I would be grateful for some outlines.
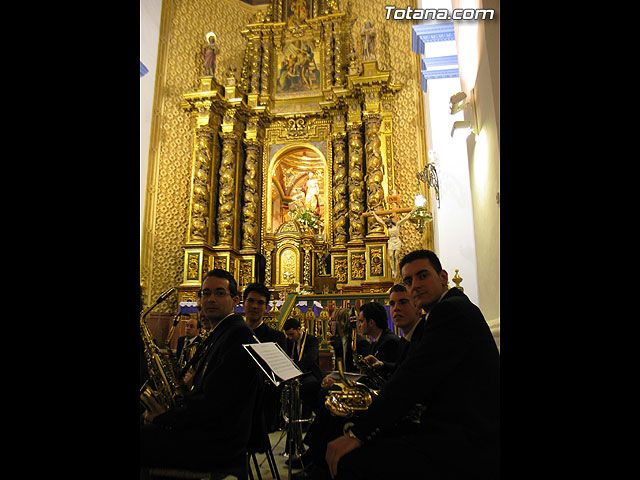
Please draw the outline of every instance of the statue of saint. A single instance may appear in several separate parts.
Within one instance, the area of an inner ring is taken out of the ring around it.
[[[362,56],[364,61],[376,59],[375,48],[375,44],[376,34],[375,29],[372,25],[370,21],[366,21],[365,25],[361,33],[362,44],[363,52]]]
[[[320,215],[319,190],[318,179],[314,177],[314,173],[309,171],[304,189],[305,193],[305,200],[304,202],[306,207],[317,215]]]
[[[206,36],[207,44],[202,47],[202,53],[204,57],[204,76],[213,76],[215,72],[216,64],[216,56],[219,52],[219,49],[216,43],[216,36],[214,32],[209,32]]]
[[[328,248],[328,244],[324,242],[322,251],[317,253],[318,261],[318,276],[324,276],[328,275],[327,270],[327,260],[329,259],[330,255]]]

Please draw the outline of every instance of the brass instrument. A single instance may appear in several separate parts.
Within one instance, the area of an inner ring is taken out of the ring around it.
[[[198,342],[192,342],[188,345],[183,347],[183,352],[177,366],[178,367],[177,372],[181,372],[184,368],[192,359],[199,344]]]
[[[377,396],[385,381],[366,361],[361,355],[357,353],[357,323],[355,319],[355,313],[352,309],[351,320],[351,331],[352,351],[354,363],[371,381],[373,388],[360,382],[349,380],[345,377],[342,360],[337,358],[338,370],[342,380],[334,382],[325,400],[325,406],[333,416],[348,417],[352,417],[355,412],[365,410],[370,406],[374,398]]]
[[[357,353],[356,343],[357,337],[357,322],[355,319],[355,315],[352,315],[351,323],[352,329],[352,350],[354,363],[361,373],[365,375],[373,388],[377,391],[382,389],[386,381],[364,358],[361,354]]]
[[[349,380],[344,375],[342,360],[338,358],[338,370],[342,380],[334,382],[325,399],[325,407],[329,410],[332,415],[342,417],[352,417],[356,411],[366,410],[371,404],[378,392],[361,383]]]
[[[171,349],[170,344],[174,334],[176,327],[179,323],[179,319],[182,314],[183,313],[179,312],[174,316],[169,332],[165,341],[165,347],[170,364],[174,373],[178,371],[180,367],[179,360]]]
[[[178,405],[181,395],[180,387],[176,379],[174,371],[167,354],[161,353],[150,332],[147,324],[145,318],[152,309],[167,298],[170,294],[174,292],[176,288],[171,288],[160,295],[156,302],[140,315],[140,323],[141,335],[144,346],[144,351],[147,363],[149,378],[140,389],[140,402],[148,411],[153,409],[150,399],[151,398],[164,407],[168,409]]]

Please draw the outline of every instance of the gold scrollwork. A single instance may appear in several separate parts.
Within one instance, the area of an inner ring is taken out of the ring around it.
[[[222,269],[227,270],[227,258],[225,257],[214,257],[214,268],[218,268]]]
[[[370,247],[370,272],[371,276],[383,276],[383,256],[382,258],[383,247]]]
[[[253,277],[252,260],[240,260],[239,274],[240,280],[239,284],[242,286],[247,285],[252,281]]]
[[[334,275],[337,279],[337,283],[348,283],[348,268],[347,257],[334,257]]]
[[[187,280],[198,280],[199,266],[199,253],[188,253],[187,262]]]
[[[306,135],[308,132],[308,127],[304,118],[298,118],[296,119],[290,118],[287,123],[287,135],[293,137],[298,137]]]
[[[351,280],[365,280],[365,267],[366,263],[365,258],[365,252],[360,252],[356,253],[351,253]]]

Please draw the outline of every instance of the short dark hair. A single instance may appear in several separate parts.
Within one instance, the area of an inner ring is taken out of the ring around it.
[[[231,297],[234,297],[238,295],[237,283],[234,277],[227,271],[222,269],[216,268],[208,272],[203,279],[203,283],[206,278],[211,277],[223,278],[228,280]],[[201,288],[198,292],[198,298],[202,297],[201,296]]]
[[[243,294],[243,302],[248,297],[249,293],[254,292],[260,295],[265,297],[267,305],[269,302],[271,297],[271,293],[269,289],[264,285],[260,283],[251,283],[244,289]]]
[[[285,331],[292,329],[296,330],[300,328],[301,324],[299,320],[293,317],[292,317],[288,319],[287,319],[284,324],[282,330]]]
[[[394,292],[409,292],[404,284],[394,284],[391,288],[389,292],[390,294]]]
[[[359,307],[359,311],[362,312],[363,316],[366,320],[372,319],[378,328],[383,329],[388,326],[388,321],[387,312],[384,306],[377,302],[374,301],[365,303]]]
[[[437,256],[433,251],[427,250],[414,250],[406,255],[402,258],[399,264],[399,269],[402,273],[402,269],[405,264],[421,259],[427,259],[431,264],[434,269],[438,274],[442,271],[442,267],[440,262]]]

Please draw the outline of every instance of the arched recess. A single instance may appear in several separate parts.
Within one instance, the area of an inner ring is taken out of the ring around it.
[[[314,232],[318,240],[330,241],[331,237],[330,231],[332,214],[331,195],[331,170],[326,156],[317,145],[306,142],[297,142],[282,146],[271,155],[266,180],[266,216],[265,233],[275,233],[280,225],[293,218],[286,213],[295,211],[294,206],[302,204],[303,209],[298,208],[298,212],[308,210],[314,212],[316,206],[309,202],[310,193],[313,189],[310,185],[314,183],[318,187],[317,212],[318,219],[317,228]],[[317,144],[327,142],[313,142]]]

